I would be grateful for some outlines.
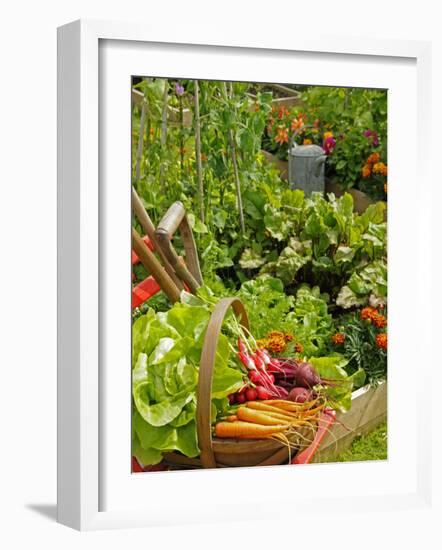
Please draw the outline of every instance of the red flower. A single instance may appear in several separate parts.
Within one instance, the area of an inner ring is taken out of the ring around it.
[[[371,323],[372,320],[375,315],[378,315],[378,311],[375,309],[371,307],[366,307],[361,310],[360,315],[361,319],[369,321]]]
[[[378,314],[374,314],[371,319],[374,326],[381,329],[386,327],[387,325],[387,320],[384,315]]]
[[[345,334],[343,333],[334,333],[336,334],[332,335],[332,340],[333,344],[337,345],[341,345],[344,343],[345,339]]]

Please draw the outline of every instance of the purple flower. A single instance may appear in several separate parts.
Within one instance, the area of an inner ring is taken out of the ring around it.
[[[336,144],[336,139],[333,137],[329,137],[325,139],[323,143],[323,148],[324,150],[327,155],[331,153],[332,153]]]
[[[372,144],[375,148],[376,147],[379,145],[379,141],[378,134],[377,132],[373,132],[373,137]]]
[[[372,130],[368,129],[363,132],[364,137],[368,138],[372,136],[373,134]]]
[[[184,93],[184,88],[178,81],[175,85],[175,91],[177,96],[179,97],[183,95]]]

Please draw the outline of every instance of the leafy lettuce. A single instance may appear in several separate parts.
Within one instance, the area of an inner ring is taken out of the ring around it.
[[[178,451],[191,458],[199,455],[195,416],[197,399],[196,395],[200,357],[207,325],[210,317],[210,308],[201,301],[195,299],[192,303],[177,303],[167,313],[163,312],[155,313],[152,309],[137,319],[133,325],[133,367],[132,371],[133,417],[133,454],[145,465],[158,463],[165,451]],[[216,356],[212,388],[212,413],[214,417],[227,406],[227,396],[241,387],[243,374],[235,365],[226,336],[221,333]]]

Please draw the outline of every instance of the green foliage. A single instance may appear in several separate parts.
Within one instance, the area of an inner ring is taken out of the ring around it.
[[[360,311],[356,311],[343,316],[336,320],[336,331],[345,335],[344,343],[340,345],[330,345],[330,352],[339,352],[349,361],[346,370],[350,373],[354,373],[361,369],[365,372],[368,384],[376,385],[380,380],[384,380],[387,376],[387,350],[379,347],[376,342],[376,336],[381,333],[385,332],[385,328],[376,328],[372,322],[361,318]],[[382,312],[385,316],[387,312]]]
[[[326,165],[326,175],[344,190],[354,187],[367,193],[376,200],[385,199],[386,195],[384,188],[385,179],[383,175],[371,172],[367,178],[363,176],[362,169],[370,155],[375,152],[379,154],[381,162],[387,163],[387,92],[382,90],[317,86],[307,86],[302,95],[302,104],[289,110],[282,107],[270,115],[267,127],[267,139],[263,139],[266,148],[281,158],[287,158],[289,140],[295,129],[298,134],[295,141],[301,145],[306,139],[310,142],[325,147],[328,157]],[[330,150],[324,141],[330,136]]]
[[[333,329],[332,317],[328,312],[327,295],[321,295],[318,286],[312,289],[306,285],[301,285],[294,296],[285,294],[283,284],[280,279],[267,276],[262,276],[244,283],[239,290],[238,295],[246,305],[249,316],[252,332],[256,338],[263,338],[271,331],[275,330],[295,335],[296,342],[302,344],[303,352],[306,356],[319,355],[325,350]]]
[[[190,457],[198,455],[199,451],[197,443],[195,421],[196,397],[199,363],[204,337],[210,315],[210,307],[206,305],[190,305],[186,303],[177,303],[166,313],[156,313],[151,309],[134,322],[132,331],[133,353],[132,389],[134,409],[133,423],[136,436],[133,446],[133,451],[143,464],[154,464],[160,460],[162,452],[177,450]],[[226,396],[235,391],[242,385],[243,374],[238,368],[232,356],[226,337],[221,333],[216,356],[212,390],[212,402],[216,414],[226,408]],[[199,304],[204,302],[195,299]]]

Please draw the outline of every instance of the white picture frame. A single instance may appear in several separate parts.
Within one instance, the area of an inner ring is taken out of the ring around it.
[[[428,160],[423,138],[428,132],[431,111],[428,82],[430,77],[430,44],[425,42],[379,40],[345,37],[314,38],[298,35],[268,45],[260,38],[254,42],[218,35],[193,39],[184,30],[169,37],[166,31],[118,22],[77,21],[59,28],[58,36],[58,522],[82,530],[122,527],[134,527],[216,520],[226,521],[235,519],[235,514],[222,504],[228,496],[218,496],[219,504],[214,509],[205,505],[212,485],[222,494],[222,488],[257,475],[258,469],[271,486],[293,480],[294,468],[236,469],[228,471],[178,472],[171,475],[156,473],[130,477],[129,465],[124,472],[124,454],[119,455],[114,440],[109,442],[107,424],[110,394],[116,415],[122,402],[122,421],[112,416],[114,432],[131,439],[125,400],[130,400],[130,390],[124,379],[103,377],[103,356],[103,332],[122,334],[120,347],[113,348],[123,362],[130,337],[123,326],[114,325],[103,328],[103,312],[109,303],[109,294],[125,280],[125,268],[111,270],[116,274],[104,284],[107,273],[104,268],[131,245],[123,230],[110,259],[103,234],[109,215],[122,209],[114,228],[123,227],[130,214],[121,196],[107,191],[106,200],[100,182],[106,172],[110,179],[130,173],[123,152],[111,175],[106,164],[100,165],[103,144],[100,129],[109,102],[123,98],[117,89],[102,102],[100,83],[107,81],[100,64],[112,66],[108,78],[119,78],[128,71],[127,48],[138,48],[141,58],[154,58],[142,50],[152,45],[158,57],[167,47],[188,57],[195,51],[207,61],[196,61],[183,76],[202,77],[201,70],[208,71],[212,55],[229,56],[232,65],[242,56],[272,56],[273,62],[296,53],[309,56],[309,63],[317,60],[325,66],[335,60],[358,64],[372,60],[401,72],[399,65],[414,67],[413,81],[418,86],[408,91],[407,115],[416,131],[410,138],[406,157],[411,176],[400,165],[400,148],[393,145],[389,162],[389,195],[393,208],[389,209],[389,244],[398,242],[402,231],[410,246],[419,246],[419,260],[401,280],[399,273],[403,256],[394,248],[390,249],[391,275],[395,284],[391,293],[389,340],[393,349],[389,356],[390,365],[402,362],[405,372],[411,365],[399,344],[411,336],[402,320],[400,300],[409,285],[419,285],[417,303],[410,306],[412,312],[420,312],[422,333],[430,335],[431,303],[431,238],[429,209],[431,188],[427,170]],[[401,390],[408,391],[406,383],[395,377],[393,371],[388,400],[396,404],[390,412],[392,428],[389,441],[393,458],[390,464],[347,465],[348,486],[328,498],[321,494],[320,484],[310,497],[318,503],[339,502],[341,511],[349,510],[356,504],[367,511],[428,506],[431,498],[430,434],[425,411],[431,409],[419,386],[413,389],[416,400],[409,408],[410,436],[399,429],[394,414],[401,405]],[[395,177],[405,182],[404,188],[409,189],[418,162],[420,167],[418,197],[419,230],[412,235],[403,224],[414,203],[412,197],[402,196],[400,209],[393,207],[399,196],[394,187]],[[297,469],[297,483],[312,484],[316,478],[328,476],[339,480],[342,473],[335,464]],[[113,140],[125,123],[126,104],[121,113],[117,112],[106,145],[109,157],[123,142]],[[409,437],[410,460],[403,460],[403,470],[393,477],[394,456],[403,448],[403,437]],[[353,491],[352,481],[364,467],[372,476],[372,490]],[[268,495],[264,494],[245,501],[250,512],[242,517],[264,517],[262,505]],[[423,360],[422,377],[429,381],[429,348],[423,339],[417,352]],[[143,506],[132,496],[140,485],[159,498]],[[103,485],[111,483],[122,471],[121,486],[112,489],[112,506],[107,505]],[[171,495],[183,493],[193,487],[193,495],[185,506],[171,503]],[[390,106],[399,122],[390,135],[393,141],[400,137],[399,95]],[[376,487],[375,478],[393,480],[381,494]],[[296,497],[276,493],[272,498],[286,501],[296,508]],[[369,75],[359,85],[375,86],[377,75]],[[223,76],[224,60],[211,69]],[[115,307],[124,314],[127,296]],[[254,72],[244,66],[244,81]],[[115,450],[116,460],[108,459]]]

